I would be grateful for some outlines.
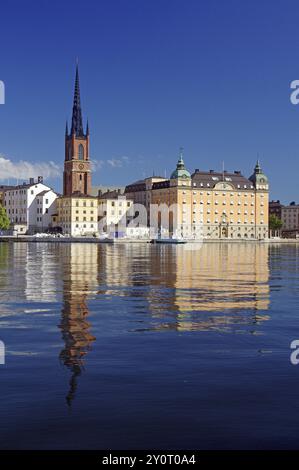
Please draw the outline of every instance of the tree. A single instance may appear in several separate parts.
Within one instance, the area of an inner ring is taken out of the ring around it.
[[[8,229],[10,225],[10,221],[7,215],[6,211],[4,207],[0,205],[0,230],[6,230]]]
[[[273,233],[277,232],[275,231],[280,231],[283,225],[283,224],[282,220],[278,218],[275,214],[271,214],[269,217],[269,228],[272,232]]]

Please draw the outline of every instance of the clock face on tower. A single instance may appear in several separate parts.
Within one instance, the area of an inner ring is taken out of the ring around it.
[[[84,169],[84,164],[79,164],[79,169],[82,170]]]

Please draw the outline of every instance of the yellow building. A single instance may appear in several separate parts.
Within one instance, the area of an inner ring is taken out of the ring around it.
[[[57,213],[53,217],[53,225],[56,226],[61,227],[63,233],[73,236],[91,236],[98,233],[98,225],[97,221],[98,217],[98,198],[80,194],[70,196],[62,196],[57,199]]]
[[[259,162],[256,164],[253,175],[248,179],[242,175],[240,171],[230,173],[226,171],[221,172],[197,170],[191,175],[185,167],[181,151],[176,168],[169,179],[153,182],[150,190],[151,210],[151,226],[153,226],[156,214],[158,218],[158,231],[164,236],[176,237],[188,239],[263,239],[268,238],[268,199],[269,189],[268,180],[262,171]],[[136,202],[140,200],[140,191],[144,191],[145,179],[142,187],[141,182],[127,186],[125,192]],[[156,206],[171,208],[165,217],[165,211]]]

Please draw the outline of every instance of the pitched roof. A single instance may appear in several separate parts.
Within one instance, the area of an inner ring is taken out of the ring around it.
[[[238,171],[231,173],[226,171],[222,172],[216,172],[212,170],[208,171],[203,171],[195,170],[191,177],[192,177],[192,182],[197,184],[197,186],[213,188],[216,184],[220,182],[224,182],[232,184],[236,189],[253,189],[253,185],[252,182]]]

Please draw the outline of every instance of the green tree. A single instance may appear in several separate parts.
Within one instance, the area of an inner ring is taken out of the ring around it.
[[[0,230],[6,230],[8,229],[10,225],[10,221],[7,215],[6,211],[4,207],[0,205]]]
[[[278,218],[275,214],[271,214],[269,217],[269,226],[270,230],[275,231],[279,230],[282,228],[283,224],[282,220]]]

